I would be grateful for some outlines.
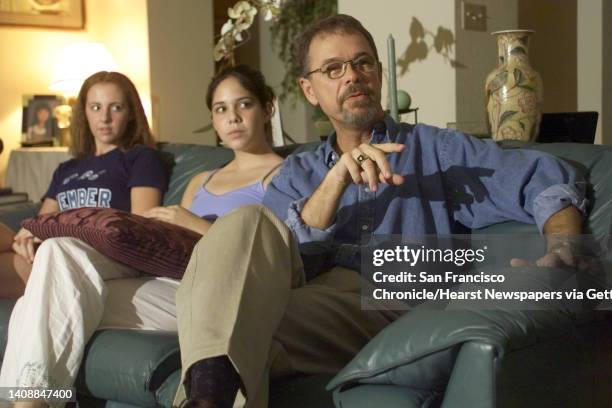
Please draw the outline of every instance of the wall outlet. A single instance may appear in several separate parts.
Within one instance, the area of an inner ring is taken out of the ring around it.
[[[486,5],[470,3],[463,1],[462,4],[462,29],[466,30],[481,31],[487,31],[487,14]]]

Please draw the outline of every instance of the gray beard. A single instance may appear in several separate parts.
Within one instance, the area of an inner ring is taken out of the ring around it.
[[[377,110],[375,104],[370,101],[365,103],[358,108],[367,108],[365,112],[361,109],[356,112],[345,110],[342,112],[342,116],[343,122],[354,127],[360,128],[371,124],[375,119],[377,114]]]

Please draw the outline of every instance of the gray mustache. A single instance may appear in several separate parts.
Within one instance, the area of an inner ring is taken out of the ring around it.
[[[371,99],[372,99],[372,92],[369,88],[364,85],[358,84],[351,84],[339,95],[339,99],[340,103],[345,102],[343,101],[347,99],[348,95],[355,93],[360,93],[365,95]]]

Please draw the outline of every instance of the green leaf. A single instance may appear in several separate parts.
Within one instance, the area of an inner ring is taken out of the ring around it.
[[[513,48],[510,52],[510,54],[514,55],[521,54],[526,54],[526,50],[522,47],[519,47],[521,46]]]
[[[277,52],[285,67],[285,75],[282,80],[281,85],[280,100],[290,100],[295,104],[297,98],[303,96],[298,84],[297,80],[300,74],[296,59],[294,58],[293,49],[297,39],[306,26],[313,22],[337,13],[337,0],[292,0],[284,2],[277,20],[273,22],[270,28],[273,40],[272,45]]]
[[[501,116],[500,118],[499,125],[500,126],[507,120],[515,114],[518,112],[516,111],[505,111]]]

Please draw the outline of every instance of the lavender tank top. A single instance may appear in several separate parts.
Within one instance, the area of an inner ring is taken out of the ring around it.
[[[235,208],[247,205],[258,204],[262,203],[265,192],[263,179],[278,166],[275,166],[272,170],[263,177],[262,180],[250,185],[218,195],[210,192],[206,189],[206,185],[219,169],[213,171],[194,195],[190,209],[191,212],[210,221],[214,221],[215,219],[224,215]]]

